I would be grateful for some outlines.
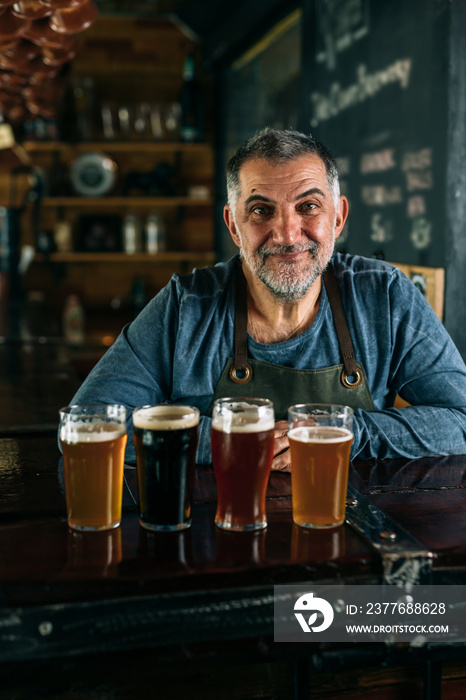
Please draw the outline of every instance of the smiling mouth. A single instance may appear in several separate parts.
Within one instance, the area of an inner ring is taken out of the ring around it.
[[[291,252],[284,252],[270,253],[269,256],[277,258],[281,258],[288,261],[296,260],[300,258],[301,258],[304,253],[308,253],[311,251],[305,250],[307,251]]]
[[[303,254],[309,254],[313,258],[316,256],[318,247],[316,246],[312,248],[308,247],[304,249],[286,249],[286,248],[279,250],[260,250],[258,251],[261,255],[264,261],[270,257],[286,262],[292,262],[300,260],[303,256]]]

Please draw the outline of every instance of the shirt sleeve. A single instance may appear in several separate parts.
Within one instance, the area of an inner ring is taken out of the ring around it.
[[[396,269],[389,287],[389,297],[391,326],[387,340],[390,344],[391,359],[388,382],[410,405],[405,408],[386,408],[369,412],[357,409],[355,413],[352,458],[371,459],[413,458],[457,454],[466,454],[466,368],[461,356],[446,330],[423,296],[406,276]]]
[[[125,326],[112,347],[108,350],[85,380],[73,398],[72,403],[117,403],[125,405],[128,413],[127,420],[128,438],[125,459],[127,463],[135,463],[135,455],[132,437],[132,410],[140,405],[161,403],[169,397],[171,384],[173,355],[178,325],[178,297],[175,283],[171,282],[154,297],[133,322]]]

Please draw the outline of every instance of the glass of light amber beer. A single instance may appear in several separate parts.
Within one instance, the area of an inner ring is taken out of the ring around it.
[[[135,447],[138,473],[140,524],[146,529],[156,531],[173,531],[185,529],[191,525],[191,514],[198,440],[199,409],[191,406],[162,404],[141,406],[133,410],[133,439]]]
[[[217,510],[215,522],[218,527],[228,530],[245,531],[262,529],[267,526],[265,503],[267,485],[273,458],[274,436],[274,410],[272,402],[266,399],[248,398],[223,398],[215,400],[213,407],[211,441],[213,467],[217,484]]]
[[[330,528],[338,526],[344,523],[350,454],[353,437],[352,427],[353,411],[350,407],[340,405],[320,404],[299,404],[289,408],[288,415],[289,428],[288,435],[290,447],[293,521],[298,525],[309,528]]]
[[[68,526],[76,530],[108,530],[119,526],[121,520],[124,460],[127,437],[126,428],[126,407],[116,404],[103,405],[90,404],[86,405],[73,405],[61,409],[59,433],[63,457]]]

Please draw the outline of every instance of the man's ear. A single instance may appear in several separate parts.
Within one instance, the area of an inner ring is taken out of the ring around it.
[[[241,243],[240,238],[237,232],[236,224],[235,223],[233,214],[229,205],[225,205],[224,210],[224,220],[229,230],[234,243],[239,248],[241,247]]]
[[[335,227],[335,238],[338,238],[342,231],[348,215],[349,209],[349,204],[347,198],[341,194],[337,211]]]

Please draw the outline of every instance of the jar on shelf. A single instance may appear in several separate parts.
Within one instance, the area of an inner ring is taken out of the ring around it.
[[[72,230],[71,223],[65,219],[60,219],[55,224],[53,234],[54,241],[57,252],[71,252],[73,248]]]
[[[133,254],[142,251],[142,227],[140,218],[134,214],[127,214],[124,219],[123,224],[123,242],[124,252],[128,254]]]
[[[156,214],[150,214],[147,218],[145,226],[146,248],[147,252],[151,254],[155,254],[166,250],[166,232],[165,223],[162,217]]]

